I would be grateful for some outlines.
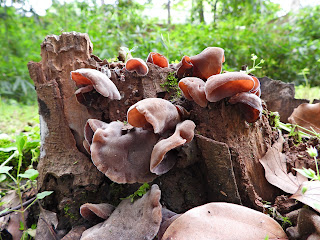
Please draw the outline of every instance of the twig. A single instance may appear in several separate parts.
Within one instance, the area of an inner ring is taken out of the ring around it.
[[[7,215],[15,211],[15,210],[19,210],[22,207],[24,207],[28,205],[37,199],[35,198],[37,197],[34,197],[30,199],[23,203],[21,207],[21,204],[13,208],[9,209],[7,209],[9,210],[5,212],[1,214],[0,213],[0,217],[6,216]]]

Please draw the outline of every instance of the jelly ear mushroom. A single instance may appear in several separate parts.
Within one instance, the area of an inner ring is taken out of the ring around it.
[[[248,92],[254,89],[255,85],[254,79],[250,76],[244,73],[238,72],[228,72],[222,74],[214,75],[208,78],[207,82],[205,84],[205,92],[207,100],[211,102],[215,102],[219,101],[224,98],[233,96],[238,93],[243,92]]]
[[[234,104],[238,103],[245,119],[248,123],[252,123],[256,121],[261,117],[262,111],[262,104],[261,100],[257,95],[250,93],[246,92],[242,92],[235,95],[229,99],[229,103]]]
[[[184,78],[182,77],[192,76],[193,69],[193,65],[189,56],[183,56],[181,60],[176,67],[177,67],[177,76],[179,79]]]
[[[259,98],[261,95],[260,82],[257,77],[251,75],[251,76],[253,79],[255,83],[255,85],[253,89],[249,91],[249,92],[254,94],[258,96]]]
[[[154,52],[150,52],[147,58],[147,62],[153,63],[154,64],[160,67],[164,68],[169,66],[169,63],[167,58],[161,54]]]
[[[81,216],[87,220],[92,221],[98,221],[102,219],[106,220],[111,215],[115,208],[115,207],[109,204],[105,203],[95,204],[90,203],[86,203],[82,205],[81,204],[80,211]]]
[[[129,130],[125,130],[125,125],[121,122],[116,121],[108,124],[103,128],[99,128],[96,130],[92,129],[93,133],[92,142],[90,147],[91,153],[91,158],[94,165],[111,180],[118,183],[122,183],[149,182],[155,179],[156,175],[150,172],[149,168],[150,164],[150,159],[152,150],[159,138],[158,134],[139,128],[133,128]]]
[[[108,78],[108,76],[97,70],[93,69],[85,68],[81,68],[83,69],[78,69],[70,73],[72,80],[76,82],[76,85],[80,87],[76,92],[76,94],[85,93],[93,90],[93,88],[102,95],[102,96],[107,97],[112,100],[120,100],[121,98],[120,94],[117,88],[113,82]]]
[[[206,107],[208,102],[204,91],[205,82],[202,79],[194,77],[187,77],[180,80],[178,85],[179,87],[182,91],[185,98],[191,101],[195,101],[196,103],[202,107]]]
[[[154,133],[159,133],[159,134],[163,133],[168,130],[174,129],[177,123],[179,123],[181,118],[177,109],[172,103],[164,99],[158,98],[147,98],[142,100],[131,106],[128,110],[127,115],[127,119],[128,123],[135,127],[141,127],[145,129],[152,130],[153,128]]]
[[[140,76],[144,76],[148,74],[149,70],[147,64],[142,59],[138,58],[132,58],[128,60],[125,65],[125,69],[130,72],[134,72],[134,71]]]
[[[207,48],[197,55],[191,57],[190,60],[193,65],[193,74],[192,76],[200,78],[204,80],[208,79],[210,76],[215,75],[221,73],[222,67],[222,65],[225,60],[224,55],[224,51],[222,48],[216,47],[207,47]]]
[[[139,199],[132,203],[130,199],[126,199],[122,201],[111,215],[106,221],[86,230],[82,235],[81,240],[93,240],[102,239],[106,240],[127,239],[138,239],[151,240],[155,238],[159,230],[162,219],[162,216],[160,200],[161,193],[159,187],[156,185],[152,185],[151,189]]]
[[[288,239],[282,227],[272,218],[258,211],[239,205],[229,203],[215,202],[190,209],[172,222],[163,235],[162,240],[177,239],[195,239],[199,240],[216,239],[224,239],[228,240],[239,239],[244,240],[261,239],[265,239],[265,236],[269,236],[269,239]]]
[[[176,161],[176,158],[167,157],[166,154],[171,150],[186,143],[188,143],[193,139],[195,126],[194,122],[190,120],[186,120],[176,125],[175,131],[173,135],[165,139],[160,140],[154,147],[152,151],[150,163],[150,171],[155,174],[160,175],[165,173],[169,171],[174,165]]]

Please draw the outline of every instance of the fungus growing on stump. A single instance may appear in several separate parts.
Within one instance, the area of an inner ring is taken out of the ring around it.
[[[208,102],[204,91],[205,82],[201,79],[196,77],[188,77],[181,79],[178,84],[179,88],[181,89],[185,98],[191,101],[195,101],[196,103],[202,107],[206,107]]]
[[[256,121],[261,117],[262,111],[262,103],[260,98],[256,95],[252,93],[245,92],[241,92],[233,96],[228,101],[232,104],[239,104],[241,111],[242,112],[245,119],[248,123],[252,123]]]
[[[92,221],[96,221],[100,219],[104,219],[104,220],[108,219],[110,215],[111,215],[115,208],[115,207],[110,204],[106,203],[94,204],[90,203],[86,203],[82,205],[81,204],[80,211],[81,216],[87,220]]]
[[[186,77],[187,76],[191,76],[200,78],[204,80],[208,79],[211,76],[220,73],[222,69],[222,65],[225,60],[224,55],[224,49],[217,47],[208,47],[200,53],[192,57],[184,56],[179,64],[179,68],[177,72],[178,78]],[[192,75],[189,73],[192,72]]]
[[[233,96],[241,92],[248,92],[254,89],[256,84],[254,79],[250,76],[244,73],[238,72],[230,72],[211,76],[205,84],[205,92],[207,100],[211,102],[215,102],[219,101],[224,98]]]
[[[165,68],[163,67],[168,67],[169,65],[168,59],[166,57],[159,53],[154,52],[150,52],[147,58],[147,62],[153,63],[154,64],[160,67]]]
[[[96,128],[90,119],[91,123],[87,124],[86,126],[91,128],[92,132],[88,130],[85,132],[87,141],[90,147],[92,161],[99,171],[103,172],[108,178],[115,182],[120,183],[150,182],[155,179],[156,175],[150,172],[149,168],[152,149],[158,140],[159,136],[149,131],[138,128],[133,128],[130,130],[124,130],[124,123],[117,121],[106,124],[101,128]],[[92,133],[93,133],[92,141],[90,141]]]
[[[125,65],[125,69],[130,72],[135,72],[140,76],[144,76],[148,74],[149,70],[147,64],[140,58],[132,58],[128,60]]]
[[[151,156],[150,167],[150,171],[155,174],[160,175],[165,173],[169,171],[174,165],[176,161],[175,157],[173,158],[169,156],[165,157],[166,154],[171,150],[186,143],[188,143],[193,139],[195,126],[194,122],[190,120],[185,120],[177,125],[174,134],[169,137],[165,139],[160,140],[154,147]]]
[[[85,68],[81,68],[83,69],[78,69],[74,71],[71,71],[70,76],[71,74],[71,79],[76,82],[76,84],[79,88],[75,93],[76,95],[92,91],[94,89],[102,95],[102,96],[107,97],[112,100],[120,100],[121,98],[120,94],[117,88],[114,83],[110,80],[108,76],[97,70],[93,69]]]
[[[159,187],[156,185],[152,185],[151,189],[141,198],[132,203],[129,198],[122,201],[107,220],[88,229],[82,234],[81,240],[96,240],[100,239],[109,240],[139,239],[150,240],[154,239],[159,230],[162,219],[162,207],[159,201],[161,194]]]
[[[140,101],[130,107],[127,112],[127,119],[128,123],[135,127],[141,127],[145,129],[152,130],[156,133],[163,134],[166,130],[174,129],[178,122],[179,123],[181,119],[177,107],[167,100],[159,98],[148,98]]]

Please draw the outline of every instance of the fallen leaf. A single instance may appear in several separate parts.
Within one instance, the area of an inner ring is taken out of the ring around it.
[[[210,203],[192,209],[183,214],[174,221],[172,222],[163,235],[162,240],[172,239],[187,240],[195,239],[199,240],[216,239],[232,240],[236,239],[247,240],[264,240],[267,235],[269,240],[274,239],[288,239],[281,226],[273,219],[267,215],[252,209],[237,204],[218,202]]]
[[[296,124],[302,127],[312,131],[313,130],[317,132],[318,133],[320,133],[320,103],[313,104],[303,103],[304,104],[300,104],[297,108],[296,107],[290,117],[289,116],[288,121],[292,124]]]
[[[291,197],[311,207],[320,213],[320,181],[306,181],[302,183],[296,192]]]
[[[299,173],[295,176],[290,172],[290,173],[287,172],[286,161],[286,156],[282,153],[283,139],[281,135],[278,141],[266,152],[265,156],[260,159],[260,162],[263,166],[265,170],[265,176],[268,182],[286,192],[291,194],[295,193],[301,184],[305,181],[307,181],[307,178],[303,176]]]

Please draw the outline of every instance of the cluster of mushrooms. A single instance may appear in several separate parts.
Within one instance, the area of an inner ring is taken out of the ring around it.
[[[127,112],[127,122],[115,121],[108,123],[95,119],[89,119],[85,125],[83,146],[91,156],[93,164],[111,180],[118,183],[151,182],[158,176],[167,172],[176,164],[176,158],[171,150],[190,142],[194,136],[195,125],[193,121],[185,119],[186,110],[173,104],[169,101],[161,98],[146,98],[132,105]],[[150,53],[146,61],[162,67],[169,67],[176,69],[176,75],[180,80],[178,85],[187,100],[193,101],[202,107],[206,107],[208,102],[216,102],[227,97],[230,104],[238,104],[244,113],[245,120],[250,123],[254,122],[261,116],[262,108],[260,97],[260,82],[256,77],[248,75],[242,72],[231,72],[221,73],[224,60],[224,49],[216,47],[208,47],[199,54],[191,57],[184,56],[179,64],[170,67],[168,61],[163,55],[156,53]],[[150,191],[143,198],[136,201],[133,205],[138,204],[142,201],[140,208],[151,207],[145,210],[148,214],[132,213],[133,217],[140,214],[144,216],[150,214],[151,219],[140,220],[157,226],[149,226],[147,231],[136,218],[133,223],[127,223],[137,226],[136,232],[144,232],[145,236],[138,238],[119,238],[125,229],[122,225],[128,220],[123,219],[115,225],[110,216],[123,214],[131,203],[125,200],[117,207],[118,211],[107,204],[98,206],[87,204],[81,207],[81,215],[90,220],[92,213],[106,221],[87,230],[81,239],[99,239],[106,234],[111,234],[109,239],[153,239],[159,233],[160,223],[164,221],[161,216],[168,215],[172,217],[168,209],[165,213],[159,202],[160,192],[157,185],[153,185]],[[120,100],[121,96],[116,86],[110,79],[111,74],[107,71],[103,73],[94,69],[83,68],[71,72],[71,77],[75,82],[78,88],[75,93],[77,95],[92,91],[94,89],[103,96],[113,100]],[[125,65],[124,71],[136,72],[140,77],[148,74],[148,67],[145,61],[139,58],[130,58]],[[154,199],[147,203],[143,203],[145,198]],[[116,231],[120,234],[115,237]],[[113,229],[118,225],[119,229]]]

